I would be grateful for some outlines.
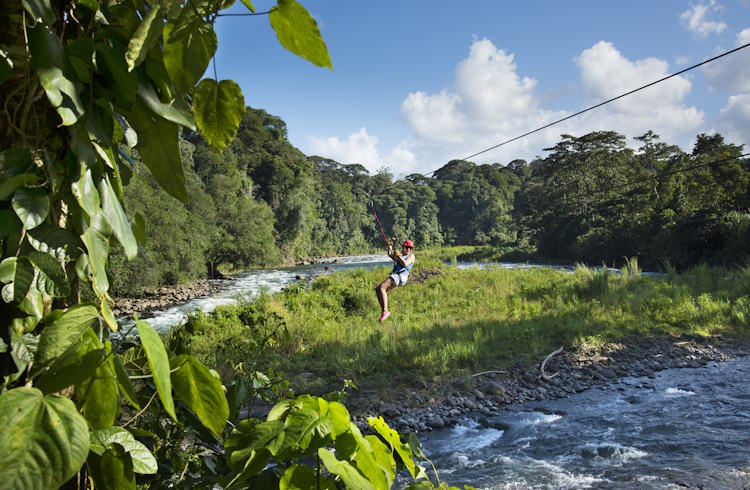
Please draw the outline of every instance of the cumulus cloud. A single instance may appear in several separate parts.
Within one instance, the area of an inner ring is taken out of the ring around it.
[[[727,26],[724,22],[720,22],[709,20],[709,16],[722,10],[722,6],[713,0],[707,3],[698,3],[680,14],[680,22],[690,31],[700,37],[707,37],[712,34],[718,34],[725,30]]]
[[[464,157],[576,112],[553,111],[543,107],[542,98],[537,92],[537,80],[519,73],[512,54],[498,48],[488,39],[478,39],[472,45],[467,58],[458,63],[456,70],[455,91],[444,89],[438,93],[413,92],[406,97],[401,108],[403,116],[422,141],[413,146],[420,159],[430,160],[439,167],[451,158]],[[561,133],[581,134],[595,130],[616,130],[628,136],[640,135],[653,128],[665,139],[682,138],[678,143],[683,143],[704,121],[703,112],[685,105],[684,100],[691,90],[691,81],[685,77],[676,77],[668,81],[598,109],[472,159],[479,162],[505,162],[517,157],[531,158],[542,153],[542,149],[557,142]],[[631,61],[622,55],[611,43],[603,41],[585,50],[574,61],[580,70],[580,86],[587,105],[592,105],[666,76],[669,72],[668,62],[654,58]]]
[[[704,113],[693,107],[686,107],[683,101],[691,89],[691,81],[686,77],[678,76],[612,103],[589,116],[592,129],[609,127],[622,132],[629,136],[636,136],[651,128],[667,138],[678,138],[697,129],[704,121]],[[609,99],[656,80],[663,78],[669,74],[669,67],[666,61],[653,58],[631,61],[626,58],[609,42],[601,41],[592,47],[583,51],[575,60],[580,70],[582,86],[591,103]]]
[[[380,160],[377,148],[379,140],[376,136],[370,135],[364,126],[359,131],[351,134],[344,140],[337,137],[310,137],[308,143],[308,153],[314,154],[333,159],[341,163],[346,164],[358,163],[363,165],[372,171],[376,170],[382,163]]]
[[[655,58],[629,60],[611,43],[602,41],[581,52],[573,61],[579,70],[578,87],[583,106],[564,111],[548,109],[544,94],[538,94],[537,82],[533,77],[519,72],[513,54],[497,47],[488,39],[474,39],[466,58],[457,63],[453,84],[436,92],[417,91],[407,94],[401,105],[401,113],[412,131],[412,137],[399,143],[397,147],[378,153],[378,138],[367,133],[364,128],[342,140],[338,138],[310,138],[311,152],[335,159],[343,163],[360,162],[372,171],[385,164],[397,175],[435,170],[454,158],[463,158],[569,115],[583,108],[613,97],[668,75],[670,67],[666,61]],[[614,130],[632,138],[654,129],[664,140],[687,148],[704,121],[704,113],[684,101],[691,91],[691,80],[685,77],[675,78],[488,152],[469,158],[477,163],[508,162],[516,158],[530,159],[544,154],[543,149],[557,143],[562,133],[581,135],[597,130]]]
[[[748,128],[750,128],[750,93],[740,95],[730,96],[727,103],[722,109],[720,115],[718,124],[721,131],[728,141],[738,144],[744,144],[746,149],[750,146],[750,138]]]
[[[721,60],[706,65],[702,68],[702,72],[708,82],[711,89],[716,90],[725,90],[737,92],[750,92],[750,49],[746,48],[731,55]],[[736,39],[735,46],[739,46],[750,43],[750,28],[747,28],[737,34]]]

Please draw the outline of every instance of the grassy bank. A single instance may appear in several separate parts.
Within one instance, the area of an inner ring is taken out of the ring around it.
[[[536,359],[562,345],[599,344],[633,335],[674,333],[750,335],[750,269],[735,270],[700,267],[679,275],[672,273],[656,279],[640,275],[635,264],[620,275],[579,267],[574,274],[542,269],[522,270],[492,269],[457,270],[436,259],[420,258],[412,278],[425,277],[389,294],[392,315],[385,323],[378,323],[379,308],[372,288],[387,275],[387,269],[345,271],[317,279],[310,288],[295,284],[277,295],[266,295],[238,305],[219,308],[211,314],[194,317],[181,337],[202,360],[218,368],[243,362],[247,369],[285,372],[295,390],[319,392],[340,388],[344,379],[352,379],[365,392],[376,390],[386,397],[397,396],[399,387],[433,388],[441,385],[442,381],[490,369],[501,369],[521,358]]]

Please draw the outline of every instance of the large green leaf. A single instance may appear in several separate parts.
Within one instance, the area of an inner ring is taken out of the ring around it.
[[[74,385],[81,383],[92,376],[100,363],[104,362],[105,352],[103,349],[91,350],[89,345],[82,345],[77,349],[71,349],[61,356],[55,359],[51,366],[39,377],[34,386],[47,394],[54,393]]]
[[[163,27],[164,14],[158,4],[155,4],[142,20],[129,42],[125,57],[128,67],[128,71],[132,71],[133,69],[144,61],[149,51],[155,44],[159,40]]]
[[[402,442],[399,433],[389,427],[382,417],[372,418],[367,419],[371,427],[373,427],[376,431],[391,447],[399,456],[409,471],[412,477],[416,477],[418,469],[414,461],[411,447],[407,444]]]
[[[170,375],[170,368],[169,359],[163,343],[157,332],[145,321],[137,320],[136,324],[139,334],[142,346],[145,352],[151,373],[160,398],[165,409],[171,418],[175,421],[177,421],[174,409],[174,403],[172,395],[172,385]]]
[[[2,298],[7,303],[14,302],[21,303],[30,291],[34,277],[33,265],[24,257],[17,258],[10,257],[3,260],[0,264],[0,282],[6,282],[6,286],[2,290]]]
[[[217,48],[217,37],[215,31],[208,25],[192,14],[192,8],[183,10],[196,21],[188,23],[183,34],[173,36],[175,21],[168,21],[164,29],[164,41],[163,54],[165,67],[178,92],[183,93],[189,92],[201,78]]]
[[[131,458],[123,447],[117,443],[113,443],[99,454],[92,451],[88,458],[87,465],[89,472],[93,479],[96,490],[135,490],[136,486],[133,464]]]
[[[105,344],[108,354],[108,360],[116,376],[120,390],[131,405],[140,411],[140,405],[133,387],[120,356],[116,355],[111,355],[111,344],[108,340]]]
[[[109,253],[109,239],[111,235],[111,228],[103,212],[99,210],[92,218],[90,225],[81,237],[82,240],[85,245],[88,252],[88,259],[93,277],[93,284],[94,292],[99,296],[103,296],[109,288],[108,278],[106,272],[106,266]]]
[[[326,468],[333,475],[340,477],[347,489],[358,490],[374,490],[376,487],[365,478],[362,474],[358,472],[356,468],[347,461],[339,461],[332,452],[325,448],[318,448],[318,455]]]
[[[52,8],[49,0],[21,0],[24,7],[31,15],[35,19],[41,19],[46,25],[52,26],[56,20],[56,16]]]
[[[334,490],[338,489],[334,481],[327,477],[321,476],[320,481],[317,480],[316,475],[312,468],[302,465],[294,465],[286,469],[279,485],[279,490],[306,490],[311,489]]]
[[[0,201],[8,200],[20,188],[27,186],[32,186],[38,184],[40,180],[39,177],[33,174],[21,174],[19,175],[15,175],[4,179],[0,184]]]
[[[332,425],[330,418],[321,415],[318,411],[307,408],[298,409],[290,412],[285,421],[285,427],[284,431],[285,435],[282,445],[277,452],[277,456],[281,459],[287,459],[300,456],[308,452],[310,448],[317,448],[327,443],[331,439]]]
[[[336,439],[336,445],[337,455],[341,458],[351,460],[355,462],[359,471],[364,475],[378,488],[391,488],[396,473],[395,462],[388,447],[376,438],[363,436],[355,424],[351,424],[350,430]]]
[[[102,209],[110,225],[115,236],[122,245],[128,259],[132,259],[137,253],[138,249],[136,240],[127,217],[121,206],[120,202],[112,186],[108,175],[105,175],[99,182],[99,193],[101,197]]]
[[[73,81],[64,74],[65,56],[63,47],[58,37],[44,25],[40,23],[33,27],[27,28],[29,48],[32,56],[32,63],[38,78],[51,104],[55,108],[62,119],[62,124],[68,126],[77,122],[84,115],[85,110],[78,94],[79,89]]]
[[[70,286],[65,272],[60,264],[55,258],[48,254],[36,251],[30,251],[27,256],[33,265],[40,271],[37,277],[36,286],[39,291],[44,293],[51,297],[56,297],[67,296],[70,292]]]
[[[123,428],[114,426],[104,428],[91,433],[91,451],[99,455],[104,453],[108,445],[115,443],[120,444],[123,448],[130,456],[133,462],[133,472],[143,474],[155,474],[158,468],[156,459],[146,446],[140,442],[135,440],[132,434],[127,430]]]
[[[302,5],[294,0],[279,0],[277,8],[273,9],[269,15],[271,25],[275,31],[279,41],[285,48],[318,66],[332,68],[330,57],[315,20]]]
[[[81,164],[79,177],[71,185],[71,190],[81,208],[91,217],[97,214],[100,204],[100,198],[93,180],[92,173],[90,169],[85,164]]]
[[[41,367],[63,353],[75,342],[79,339],[84,332],[98,316],[98,312],[96,308],[90,305],[78,304],[69,308],[54,321],[43,329],[34,363]]]
[[[138,81],[138,73],[130,71],[121,50],[116,47],[111,47],[104,43],[97,44],[95,53],[96,59],[97,72],[101,74],[105,84],[115,93],[116,99],[126,107],[130,106],[135,100]]]
[[[279,421],[270,421],[262,422],[257,419],[247,419],[240,422],[237,426],[227,438],[225,442],[225,447],[230,465],[233,469],[238,469],[245,465],[248,458],[252,458],[260,450],[267,447],[271,452],[275,453],[278,446],[277,439],[284,439],[282,433],[284,426],[283,422]]]
[[[210,371],[194,357],[189,355],[181,355],[172,359],[170,364],[172,368],[180,368],[172,373],[172,382],[176,396],[188,405],[191,410],[196,414],[203,424],[217,436],[221,436],[229,415],[229,409],[221,381],[212,375]]]
[[[94,371],[93,375],[75,386],[75,395],[80,411],[93,429],[99,429],[113,425],[117,414],[119,400],[117,382],[108,362],[100,362]],[[103,345],[91,328],[83,333],[82,342],[88,345],[91,350],[105,349]]]
[[[12,206],[18,217],[27,229],[32,229],[41,224],[48,215],[50,203],[49,198],[44,189],[38,188],[23,187],[18,189],[13,195]]]
[[[195,121],[186,102],[181,102],[182,98],[178,98],[169,103],[162,103],[152,86],[139,82],[137,94],[147,107],[155,114],[167,120],[196,131]]]
[[[57,396],[44,396],[41,391],[34,388],[17,388],[0,394],[0,477],[3,487],[9,490],[35,488],[57,488],[77,473],[86,459],[89,449],[89,436],[87,422],[78,412],[75,406],[69,399]]]
[[[243,96],[240,88],[233,80],[223,80],[217,84],[216,80],[210,79],[204,79],[197,85],[193,101],[193,111],[196,123],[200,132],[206,139],[209,144],[221,150],[229,144],[239,128],[239,123],[246,110]]]
[[[128,118],[128,120],[138,133],[138,143],[136,147],[142,158],[144,163],[149,169],[158,183],[171,195],[184,202],[188,201],[187,193],[178,142],[178,125],[155,116],[143,103],[137,102]]]
[[[36,250],[50,255],[59,261],[68,261],[73,259],[77,251],[78,240],[69,230],[46,223],[44,223],[27,232],[27,239],[30,245]]]

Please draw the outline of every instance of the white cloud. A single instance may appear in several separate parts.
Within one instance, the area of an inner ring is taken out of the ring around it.
[[[677,56],[675,60],[676,64],[681,66],[683,65],[687,65],[690,61],[690,57],[686,56]]]
[[[721,131],[728,141],[737,144],[745,144],[747,149],[750,145],[750,93],[740,95],[730,96],[727,103],[721,110],[718,124]]]
[[[371,136],[364,126],[359,131],[351,134],[344,141],[336,137],[310,137],[308,143],[308,153],[322,156],[333,159],[341,163],[346,164],[358,163],[363,165],[372,171],[376,170],[382,163],[379,157],[377,147],[379,140],[376,136]]]
[[[732,54],[725,58],[706,65],[702,68],[702,72],[707,80],[711,89],[716,90],[726,90],[738,92],[750,92],[750,47]],[[750,43],[750,28],[746,28],[737,35],[736,39],[735,46],[739,46]]]
[[[584,126],[592,129],[614,129],[630,137],[637,136],[652,128],[665,139],[680,139],[679,143],[701,125],[704,120],[703,112],[685,105],[683,101],[692,88],[689,78],[678,76],[611,103],[590,113]],[[669,75],[669,67],[666,61],[653,58],[631,61],[626,58],[609,42],[601,41],[592,47],[583,51],[576,61],[580,71],[582,85],[592,104],[612,98]]]
[[[359,162],[372,171],[384,164],[390,166],[396,176],[414,172],[427,173],[455,158],[463,158],[569,115],[577,111],[666,76],[669,72],[668,62],[654,58],[630,61],[610,43],[602,41],[583,51],[573,60],[580,72],[579,88],[584,100],[582,107],[575,107],[567,112],[545,108],[544,98],[537,93],[537,80],[518,72],[513,54],[498,48],[488,39],[475,39],[466,58],[457,64],[452,88],[445,88],[437,92],[416,91],[408,94],[401,103],[401,112],[414,135],[391,149],[382,151],[383,159],[378,152],[378,138],[367,133],[364,128],[342,140],[338,138],[310,138],[310,151],[344,163]],[[580,135],[597,130],[613,130],[632,138],[654,129],[664,140],[687,149],[704,122],[704,113],[684,101],[691,91],[691,81],[685,77],[674,78],[577,117],[472,158],[477,163],[508,162],[516,158],[531,159],[544,154],[543,149],[558,143],[561,133]]]
[[[718,34],[725,30],[728,26],[723,22],[719,22],[707,19],[709,15],[722,11],[722,6],[713,0],[707,3],[699,3],[680,14],[680,20],[685,27],[693,33],[701,37],[707,37],[712,33]]]

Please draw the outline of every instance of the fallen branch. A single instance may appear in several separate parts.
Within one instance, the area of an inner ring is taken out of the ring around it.
[[[549,354],[543,361],[540,368],[541,373],[541,377],[546,380],[552,379],[560,373],[555,373],[551,375],[547,375],[545,372],[545,367],[548,361],[554,356],[564,351],[562,346]]]
[[[444,392],[447,387],[455,383],[460,382],[464,382],[472,378],[484,375],[491,374],[507,374],[507,371],[501,370],[490,370],[488,371],[480,372],[461,379],[456,379],[448,382],[443,386],[442,391]]]

